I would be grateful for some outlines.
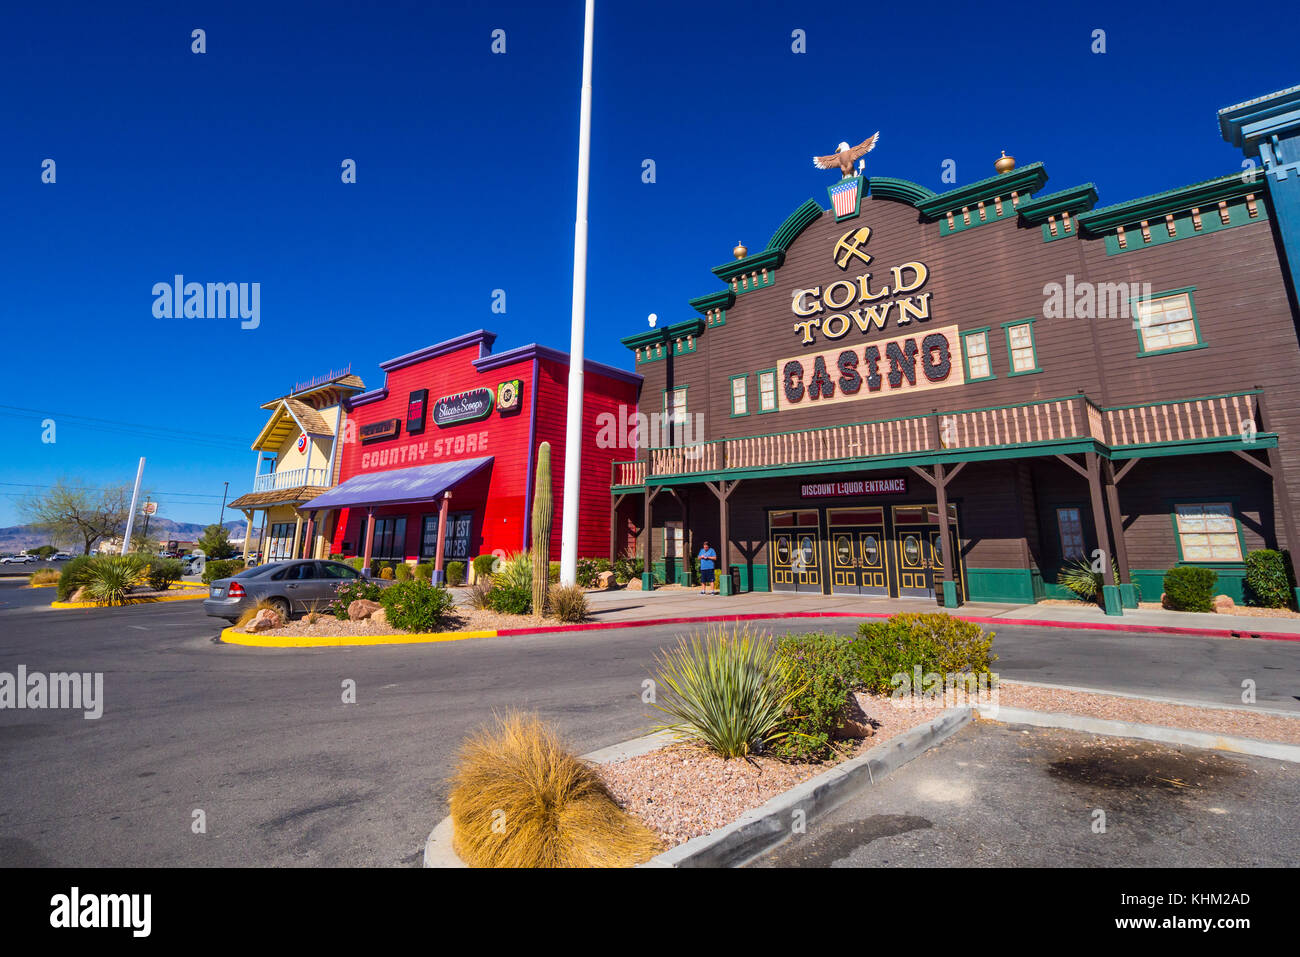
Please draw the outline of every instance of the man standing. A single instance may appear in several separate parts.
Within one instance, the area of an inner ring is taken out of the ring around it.
[[[711,548],[709,542],[705,541],[698,555],[702,588],[701,594],[717,593],[717,585],[715,573],[716,552]]]

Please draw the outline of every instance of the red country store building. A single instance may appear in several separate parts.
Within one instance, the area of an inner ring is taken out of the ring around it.
[[[564,487],[565,426],[570,356],[535,343],[493,355],[494,333],[480,330],[383,362],[384,386],[349,398],[339,485],[300,506],[300,511],[330,530],[331,553],[375,559],[434,563],[436,580],[442,581],[445,561],[468,561],[481,554],[518,552],[531,546],[530,518],[537,450],[543,441],[551,443],[555,530],[561,528]],[[626,457],[627,449],[598,447],[596,421],[605,412],[621,421],[638,403],[642,376],[587,360],[584,367],[582,484],[579,556],[605,555],[610,535],[607,479],[613,460]],[[551,536],[551,561],[559,558],[561,543],[558,531]]]

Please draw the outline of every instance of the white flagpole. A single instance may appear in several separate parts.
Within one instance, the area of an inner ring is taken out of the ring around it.
[[[560,582],[565,585],[576,584],[576,575],[581,479],[582,426],[585,308],[592,82],[592,54],[594,26],[594,0],[586,0],[578,168],[578,182],[575,227],[570,358],[568,386]]]
[[[127,518],[122,547],[121,554],[125,555],[129,553],[134,520],[142,479],[143,470],[145,465],[145,457],[140,457],[130,508]]]

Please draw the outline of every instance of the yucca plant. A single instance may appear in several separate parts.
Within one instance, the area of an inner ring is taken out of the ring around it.
[[[92,601],[107,605],[122,605],[133,587],[139,583],[146,563],[134,555],[99,556],[84,570],[86,594]]]
[[[531,591],[533,579],[533,567],[532,554],[527,551],[521,551],[509,556],[501,561],[493,576],[493,582],[494,586],[525,589]]]
[[[1091,602],[1099,599],[1104,581],[1102,572],[1093,570],[1091,562],[1085,558],[1078,558],[1075,563],[1062,569],[1058,576],[1057,584],[1065,588],[1081,600]],[[1118,566],[1112,558],[1112,567],[1115,582],[1119,580]]]
[[[449,800],[453,829],[453,848],[470,867],[595,867],[630,866],[644,861],[663,848],[658,838],[650,829],[619,807],[595,769],[571,755],[553,730],[533,716],[510,715],[469,738],[462,746]]]
[[[783,727],[785,709],[803,689],[795,679],[790,665],[780,658],[767,635],[752,632],[748,626],[736,629],[710,629],[702,636],[680,637],[677,647],[655,656],[659,666],[655,684],[668,689],[653,706],[673,720],[656,727],[701,742],[725,758],[743,757],[791,733]]]

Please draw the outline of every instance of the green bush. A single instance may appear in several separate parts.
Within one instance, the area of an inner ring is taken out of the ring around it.
[[[328,612],[334,615],[338,620],[348,620],[348,607],[352,601],[361,599],[378,602],[384,589],[374,581],[363,578],[345,580],[335,588],[335,597],[328,607]]]
[[[859,636],[850,648],[858,660],[857,679],[861,689],[878,694],[889,694],[897,685],[895,675],[911,675],[919,666],[923,675],[934,672],[944,676],[957,674],[984,675],[993,683],[990,665],[998,659],[992,652],[993,632],[984,633],[979,626],[941,613],[905,613],[881,621],[861,623],[858,630]]]
[[[777,654],[789,669],[788,686],[793,695],[786,709],[783,726],[789,733],[774,744],[774,752],[785,757],[802,760],[827,758],[833,749],[833,733],[840,725],[848,697],[858,684],[860,663],[851,637],[825,633],[788,634],[778,641]]]
[[[157,591],[164,591],[183,577],[183,568],[181,562],[175,559],[152,558],[150,562],[147,579],[151,588]]]
[[[493,608],[490,597],[492,586],[490,578],[481,578],[468,588],[467,602],[471,608],[478,610],[489,610]]]
[[[346,560],[346,563],[356,571],[359,572],[363,571],[364,567],[364,558],[360,556],[356,556]]]
[[[643,572],[644,563],[642,558],[618,558],[612,566],[615,573],[615,581],[620,584],[625,584],[632,579],[639,579]]]
[[[451,561],[446,564],[445,569],[446,582],[450,586],[458,586],[464,583],[465,577],[466,566],[464,562],[458,561]]]
[[[400,582],[410,580],[413,575],[412,566],[404,562],[395,565],[394,572],[395,579]]]
[[[344,555],[341,553],[331,553],[328,558],[333,561],[341,561],[344,559]]]
[[[66,563],[61,570],[58,584],[56,588],[56,600],[61,601],[67,601],[76,590],[86,583],[86,574],[89,566],[95,560],[95,556],[83,555],[75,557]]]
[[[548,583],[553,584],[558,582],[560,578],[561,568],[561,563],[553,561],[548,563]]]
[[[680,638],[677,647],[656,655],[658,670],[654,678],[660,690],[655,707],[671,719],[659,728],[702,742],[724,758],[742,757],[786,738],[790,733],[782,728],[786,711],[798,692],[790,665],[778,655],[769,638],[751,631],[747,626],[730,630],[710,630],[701,637]]]
[[[99,557],[86,568],[86,593],[90,600],[107,605],[121,605],[139,579],[145,565],[144,561],[137,555],[108,555]]]
[[[420,563],[414,566],[413,573],[415,578],[427,582],[431,582],[434,569],[434,565],[427,563]]]
[[[1246,554],[1245,596],[1247,604],[1270,608],[1288,608],[1292,606],[1295,583],[1294,574],[1284,552],[1270,549],[1260,549]]]
[[[492,585],[486,596],[486,600],[492,610],[505,614],[527,615],[532,613],[532,594],[531,585],[524,587],[507,582]]]
[[[523,551],[514,554],[502,560],[492,578],[494,586],[507,586],[527,588],[531,591],[532,581],[532,562],[530,552]]]
[[[597,581],[597,576],[600,570],[596,559],[586,558],[579,558],[576,565],[576,583],[585,588],[595,587]]]
[[[1218,577],[1217,572],[1208,568],[1193,566],[1178,566],[1169,570],[1164,577],[1164,588],[1166,604],[1170,609],[1193,612],[1212,612],[1214,595]]]
[[[213,581],[220,579],[234,576],[245,569],[245,563],[239,559],[222,559],[205,561],[204,570],[200,580],[205,584],[209,584]]]
[[[492,575],[494,564],[498,558],[493,555],[481,555],[474,558],[472,564],[476,582]]]
[[[585,621],[589,616],[590,610],[585,591],[581,585],[566,586],[560,585],[552,585],[549,590],[547,599],[550,613],[561,622],[574,623]]]
[[[383,562],[381,560],[372,558],[369,564],[369,577],[376,579],[380,578],[383,566]]]
[[[383,590],[379,600],[386,612],[389,623],[403,630],[422,633],[445,631],[455,609],[455,598],[444,588],[418,580],[408,579]]]

